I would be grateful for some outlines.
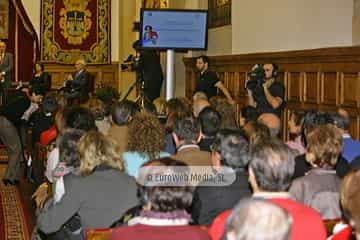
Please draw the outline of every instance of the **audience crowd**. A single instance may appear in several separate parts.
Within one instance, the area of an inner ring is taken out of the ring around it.
[[[17,132],[32,130],[31,147],[47,146],[48,157],[44,171],[30,177],[38,187],[33,196],[37,207],[37,219],[33,234],[34,239],[84,239],[88,230],[109,229],[110,240],[123,239],[227,239],[231,240],[254,239],[315,239],[360,239],[360,143],[349,135],[350,115],[342,108],[336,112],[308,111],[291,111],[288,126],[282,126],[282,121],[277,115],[270,113],[259,114],[254,107],[244,106],[237,122],[234,106],[225,99],[217,96],[210,99],[200,92],[196,93],[192,100],[177,97],[166,102],[160,98],[154,101],[158,106],[139,107],[136,103],[128,100],[116,101],[110,107],[92,96],[87,103],[69,104],[68,99],[47,93],[42,102],[35,98],[36,90],[31,98],[39,106],[24,123],[20,116],[30,105],[30,100],[16,119],[6,119],[6,114],[1,117],[12,130]],[[14,154],[21,154],[20,148],[26,148],[22,133],[14,141],[17,148]],[[288,127],[290,135],[287,143],[282,140],[283,127]],[[4,183],[14,184],[16,172],[10,172]],[[201,179],[194,182],[186,178],[196,176],[198,169],[203,170]],[[5,134],[0,140],[7,143]],[[186,182],[178,180],[181,175]]]

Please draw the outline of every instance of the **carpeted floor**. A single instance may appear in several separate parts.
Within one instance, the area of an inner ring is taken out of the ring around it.
[[[30,240],[31,233],[32,227],[31,221],[31,217],[26,206],[25,206],[23,197],[20,192],[19,187],[11,186],[5,186],[1,181],[0,186],[0,240]],[[6,168],[6,164],[0,164],[0,180],[1,180]]]

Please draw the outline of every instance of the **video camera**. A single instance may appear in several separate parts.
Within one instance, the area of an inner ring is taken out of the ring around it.
[[[262,65],[261,64],[257,64],[253,66],[250,73],[250,78],[246,85],[246,89],[250,90],[255,93],[255,89],[262,86],[265,81],[265,71]]]
[[[140,71],[141,69],[141,60],[140,56],[135,56],[131,54],[127,57],[127,58],[121,65],[121,71]]]

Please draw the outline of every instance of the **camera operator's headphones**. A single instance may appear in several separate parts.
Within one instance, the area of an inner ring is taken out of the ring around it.
[[[279,66],[275,63],[271,62],[273,63],[271,63],[273,67],[272,76],[274,78],[276,78],[278,74],[279,68]]]

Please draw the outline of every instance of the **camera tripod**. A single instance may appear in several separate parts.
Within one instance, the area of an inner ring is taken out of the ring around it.
[[[122,100],[126,100],[127,99],[129,95],[135,87],[138,91],[139,94],[138,95],[135,101],[142,109],[144,109],[146,104],[147,104],[151,103],[149,99],[147,97],[145,93],[145,82],[143,78],[142,79],[141,74],[139,74],[139,76],[133,83],[128,90],[126,94]],[[138,76],[138,73],[137,74]]]

